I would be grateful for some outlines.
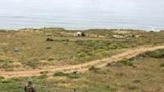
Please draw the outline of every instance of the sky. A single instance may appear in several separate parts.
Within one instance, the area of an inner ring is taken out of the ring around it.
[[[48,18],[52,19],[54,17],[58,18],[55,20],[60,20],[60,18],[65,19],[68,21],[79,19],[78,21],[82,21],[86,19],[97,19],[97,21],[101,21],[102,20],[106,22],[105,20],[110,19],[114,20],[123,21],[127,19],[129,21],[140,21],[144,19],[148,22],[157,22],[164,23],[164,0],[0,0],[0,18],[6,16],[11,17],[9,16],[22,17],[28,17],[30,20],[30,17],[43,18]],[[124,20],[120,18],[121,17],[125,18],[124,19]]]
[[[162,7],[164,4],[164,0],[0,0],[0,14],[3,15],[12,13],[12,14],[14,13],[15,15],[32,13],[33,12],[34,14],[38,12],[43,13],[54,11],[67,12],[91,12],[104,11],[108,12],[110,9],[110,12],[119,12],[136,11],[140,11],[140,9],[148,10],[143,12],[157,12],[155,13],[161,12],[161,9],[164,13],[164,7]],[[159,8],[159,10],[156,9]],[[139,8],[136,8],[137,7]],[[40,12],[41,11],[43,12]]]

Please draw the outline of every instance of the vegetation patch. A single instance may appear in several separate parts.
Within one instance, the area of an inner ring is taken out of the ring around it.
[[[0,60],[0,69],[11,70],[13,69],[11,68],[15,67],[13,65],[14,61],[8,60]]]
[[[160,50],[149,52],[148,52],[144,54],[150,57],[157,58],[164,58],[164,49],[160,49]]]
[[[96,73],[100,73],[99,72],[100,69],[95,67],[96,66],[91,66],[89,69],[89,71],[92,71]]]
[[[0,76],[0,80],[6,79],[4,77]]]
[[[161,66],[159,67],[164,67],[164,63],[163,63],[159,65]]]
[[[133,60],[132,62],[131,59],[124,59],[118,62],[124,65],[130,66],[134,66]]]
[[[53,41],[55,40],[51,38],[47,38],[46,41]]]
[[[65,73],[61,72],[58,72],[54,73],[54,76],[59,76],[63,77],[61,76],[66,77],[72,79],[77,79],[81,76],[79,74],[75,73]]]
[[[30,67],[34,69],[38,67],[41,63],[42,62],[38,62],[40,61],[36,58],[32,58],[34,59],[31,59],[27,61],[23,62],[24,65]]]
[[[2,70],[7,70],[11,69],[19,71],[19,68],[31,69],[35,68],[39,69],[46,66],[70,65],[81,64],[90,61],[105,58],[123,51],[127,48],[130,49],[130,48],[144,45],[152,45],[157,46],[164,42],[164,32],[146,32],[137,30],[115,29],[107,30],[109,29],[101,29],[87,30],[84,32],[88,35],[84,37],[77,37],[73,35],[77,32],[70,30],[59,29],[51,28],[45,28],[41,29],[32,29],[35,31],[24,32],[23,30],[17,31],[10,31],[0,32],[0,55],[1,53],[0,62],[0,66]],[[32,78],[33,83],[36,88],[37,92],[74,92],[72,88],[76,88],[78,90],[75,92],[122,92],[143,91],[147,91],[151,92],[155,89],[159,89],[159,85],[161,86],[160,91],[164,92],[163,85],[164,81],[162,76],[164,76],[163,69],[163,50],[148,52],[144,55],[130,59],[125,59],[118,63],[108,64],[108,66],[113,65],[119,67],[104,67],[100,69],[95,66],[90,66],[89,71],[81,74],[77,73],[72,73],[58,72],[54,73],[53,77],[48,77],[48,71],[44,71],[40,72],[40,76],[36,77],[32,77],[5,79],[4,77],[0,77],[0,92],[24,92],[24,87],[28,80]],[[115,38],[114,35],[120,35],[125,37],[123,38]],[[19,63],[21,67],[20,68],[13,65]],[[135,66],[138,68],[131,68]],[[158,69],[161,68],[162,72]],[[142,57],[142,59],[139,58]]]
[[[55,75],[53,76],[67,76],[69,74],[61,72],[57,72],[53,74]]]
[[[44,71],[40,72],[40,74],[46,74],[50,72],[48,71]]]
[[[129,90],[135,90],[139,88],[135,86],[129,86],[129,88],[128,86]]]

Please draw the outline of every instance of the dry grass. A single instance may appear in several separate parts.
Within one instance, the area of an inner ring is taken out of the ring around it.
[[[126,35],[126,38],[121,39],[113,38],[112,34],[113,35],[116,34],[120,34],[121,33],[113,32],[117,29],[109,30],[101,30],[97,29],[93,30],[88,30],[84,32],[88,35],[85,37],[74,37],[74,31],[55,28],[47,28],[43,29],[24,29],[17,31],[0,31],[0,60],[3,61],[12,61],[5,64],[11,67],[10,68],[10,69],[3,67],[4,63],[0,61],[0,69],[11,70],[17,70],[33,68],[40,68],[48,66],[72,65],[83,63],[89,61],[103,58],[108,57],[121,51],[121,49],[129,48],[139,46],[137,45],[154,44],[159,44],[163,42],[164,42],[163,38],[164,36],[163,32],[159,33],[154,33],[150,32],[125,30],[127,34],[124,33],[123,35]],[[132,35],[141,35],[139,36],[141,37],[137,38]],[[47,39],[51,39],[51,41],[47,41]],[[16,65],[15,67],[15,63],[19,65]]]
[[[55,65],[56,66],[72,64],[78,64],[83,63],[89,61],[111,56],[113,54],[118,53],[121,49],[134,47],[137,46],[149,44],[159,44],[164,42],[164,32],[159,33],[138,31],[132,31],[128,30],[128,33],[136,35],[142,35],[138,38],[130,37],[122,39],[117,39],[112,37],[112,35],[117,33],[107,30],[99,31],[101,30],[89,30],[85,32],[91,36],[87,37],[73,37],[74,32],[61,29],[43,29],[47,32],[42,31],[34,32],[0,32],[0,70],[14,70],[16,67],[16,70],[31,68],[36,68]],[[23,88],[25,84],[29,79],[34,81],[35,86],[38,92],[73,92],[74,87],[79,92],[164,92],[164,79],[163,81],[164,73],[164,58],[154,58],[160,56],[158,51],[156,54],[149,54],[154,57],[144,56],[138,57],[129,61],[128,59],[126,63],[117,63],[111,66],[106,67],[101,69],[93,67],[87,72],[83,74],[57,74],[51,78],[46,76],[47,71],[43,72],[41,76],[37,77],[23,78],[5,79],[2,77],[0,77],[0,92],[23,92]],[[46,41],[47,37],[53,39],[53,41]]]
[[[87,72],[82,74],[76,73],[68,73],[70,74],[59,72],[60,73],[55,73],[53,77],[47,77],[46,74],[47,72],[42,73],[42,75],[38,77],[31,77],[30,80],[32,79],[34,82],[37,91],[42,92],[69,92],[73,92],[74,87],[78,92],[163,92],[164,90],[163,85],[164,87],[164,82],[163,78],[164,74],[164,68],[163,66],[164,62],[164,58],[155,58],[148,54],[144,55],[142,55],[132,59],[128,60],[125,61],[127,62],[131,62],[131,64],[123,63],[122,62],[111,65],[100,69],[100,68],[93,67]],[[0,78],[0,86],[1,92],[21,92],[23,91],[23,87],[24,83],[30,78],[23,78],[5,79],[1,77]],[[157,53],[155,52],[150,52],[153,53]],[[133,66],[130,65],[132,64]]]

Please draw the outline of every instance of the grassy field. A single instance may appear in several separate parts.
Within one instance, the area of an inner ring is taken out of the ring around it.
[[[90,68],[88,72],[80,74],[80,73],[75,74],[73,73],[68,73],[70,74],[60,72],[56,73],[54,73],[54,76],[50,77],[46,77],[46,72],[42,73],[42,75],[38,77],[18,78],[4,79],[2,76],[0,79],[0,88],[1,92],[23,92],[23,88],[27,80],[32,80],[34,83],[35,87],[37,90],[37,92],[73,92],[73,89],[76,89],[76,92],[163,92],[164,90],[163,85],[164,87],[164,79],[163,81],[164,73],[164,49],[160,50],[143,54],[131,59],[127,60],[121,61],[118,63],[111,65],[105,67],[100,69],[95,67]]]
[[[1,30],[0,33],[0,69],[8,70],[9,71],[16,70],[20,70],[36,68],[41,68],[49,66],[72,65],[84,63],[89,61],[103,58],[108,57],[114,54],[121,52],[123,49],[136,47],[138,46],[152,44],[156,45],[164,42],[164,32],[148,32],[137,30],[127,30],[123,29],[118,30],[114,29],[109,30],[103,29],[99,29],[85,30],[84,33],[88,36],[84,37],[75,37],[74,34],[79,30],[66,30],[58,28],[46,28],[42,29],[23,29],[16,31],[5,31]],[[117,38],[118,36],[122,38]]]
[[[149,45],[156,45],[164,43],[164,31],[158,32],[146,32],[141,30],[119,29],[109,29],[111,30],[103,29],[96,29],[86,30],[83,32],[87,35],[84,37],[78,37],[73,35],[79,30],[66,30],[59,28],[45,28],[41,29],[23,29],[16,31],[12,31],[0,30],[0,71],[11,71],[33,69],[38,69],[45,68],[50,66],[59,67],[65,65],[73,65],[85,63],[94,60],[105,58],[121,52],[129,48],[133,48],[138,46]],[[58,72],[53,74],[55,75],[48,77],[46,72],[42,72],[40,77],[30,77],[16,78],[6,79],[0,76],[0,92],[23,92],[23,88],[25,84],[28,80],[32,80],[38,92],[73,92],[73,88],[77,90],[76,92],[164,92],[164,79],[163,81],[164,73],[164,50],[160,50],[153,52],[148,52],[135,58],[128,60],[123,60],[118,63],[101,68],[91,67],[88,72],[82,73],[68,73]]]

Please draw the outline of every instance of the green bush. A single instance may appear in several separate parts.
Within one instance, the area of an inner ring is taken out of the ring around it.
[[[11,83],[12,81],[13,80],[9,80],[5,79],[0,82],[2,83]]]
[[[0,81],[4,79],[6,79],[2,76],[0,76]]]
[[[164,58],[164,49],[160,49],[162,50],[159,50],[151,52],[147,52],[146,55],[147,55],[154,58]]]
[[[124,65],[133,66],[133,62],[129,61],[125,61],[127,62],[122,62]]]
[[[0,68],[2,68],[6,70],[13,70],[10,68],[14,67],[12,66],[13,62],[14,61],[6,60],[0,60]]]
[[[80,77],[79,74],[75,73],[65,73],[61,72],[57,72],[53,75],[56,76],[62,76],[72,79],[76,79]]]
[[[121,60],[120,63],[121,63],[128,66],[133,66],[133,62],[127,59],[123,59],[125,60]]]
[[[109,49],[109,46],[111,43],[107,41],[103,41],[89,40],[84,41],[78,40],[74,42],[77,43],[75,44],[82,46],[88,47],[92,47],[92,49],[107,49],[105,50]]]
[[[54,76],[67,76],[68,74],[61,72],[58,72],[54,73]]]
[[[26,66],[28,66],[34,69],[38,67],[41,63],[40,61],[39,63],[39,60],[35,58],[33,59],[31,59],[22,63]]]

